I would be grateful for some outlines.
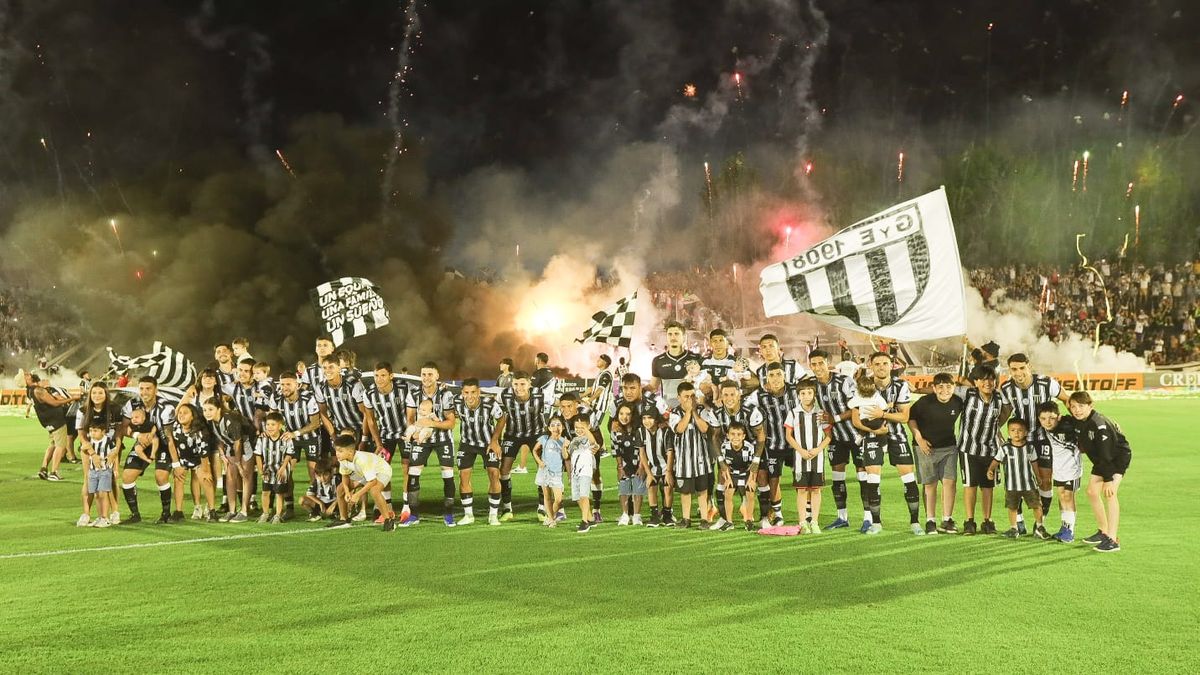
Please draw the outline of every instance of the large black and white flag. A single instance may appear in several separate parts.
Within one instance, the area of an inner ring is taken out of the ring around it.
[[[593,342],[617,345],[621,347],[629,348],[633,338],[637,292],[636,290],[629,295],[621,298],[608,307],[592,315],[592,325],[585,330],[581,338],[576,339],[576,343]]]
[[[389,323],[390,319],[388,311],[374,283],[364,278],[344,277],[320,285],[310,292],[314,307],[324,327],[324,331],[330,335],[335,346],[342,344],[347,337],[357,337]]]
[[[806,313],[835,326],[905,341],[933,339],[965,335],[964,285],[954,229],[944,191],[941,189],[892,207],[848,227],[790,259],[764,268],[759,281],[766,316]]]
[[[107,348],[112,370],[117,371],[146,368],[147,374],[156,378],[160,388],[181,389],[189,386],[195,381],[196,373],[194,365],[181,353],[159,341],[155,341],[150,353],[138,356],[124,356],[115,353],[111,347]]]

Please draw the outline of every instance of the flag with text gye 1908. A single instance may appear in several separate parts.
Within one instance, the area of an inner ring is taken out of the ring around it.
[[[592,315],[592,325],[585,330],[581,338],[576,339],[577,343],[590,342],[596,342],[616,345],[622,347],[629,348],[632,342],[635,318],[637,290],[629,295],[621,298],[608,307]]]
[[[339,346],[349,337],[359,337],[374,329],[387,325],[390,320],[389,312],[378,292],[378,287],[366,278],[344,277],[321,284],[310,292],[314,308],[322,323],[324,332],[330,335],[335,346]]]
[[[884,210],[848,227],[790,259],[763,268],[759,286],[766,316],[806,313],[837,327],[905,341],[935,339],[965,334],[964,284],[955,233],[943,188]]]

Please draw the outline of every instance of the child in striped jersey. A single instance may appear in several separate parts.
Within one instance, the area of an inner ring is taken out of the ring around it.
[[[642,412],[642,426],[640,440],[641,463],[644,469],[646,487],[651,508],[651,518],[647,527],[658,527],[663,524],[672,525],[673,483],[672,473],[674,460],[673,435],[662,423],[662,419],[654,409],[647,409]],[[662,493],[661,504],[659,496],[660,488]]]
[[[91,450],[86,455],[87,469],[87,481],[86,488],[89,497],[97,503],[100,517],[90,524],[101,528],[109,527],[110,499],[112,488],[114,471],[118,454],[113,436],[106,432],[105,425],[98,420],[93,422],[87,430]],[[85,512],[76,525],[87,525],[90,514]]]
[[[336,470],[337,461],[333,455],[324,455],[316,464],[311,478],[310,485],[302,500],[302,506],[308,508],[310,513],[309,522],[316,522],[325,517],[334,516],[337,503],[337,492],[341,476]]]
[[[1010,529],[1002,534],[1006,538],[1014,538],[1018,536],[1017,522],[1018,508],[1023,500],[1027,508],[1034,511],[1036,519],[1035,536],[1043,540],[1051,538],[1043,525],[1043,516],[1038,491],[1038,483],[1034,468],[1037,458],[1036,450],[1026,442],[1028,434],[1028,426],[1025,420],[1020,418],[1013,418],[1008,423],[1009,441],[1001,446],[991,463],[988,474],[989,479],[995,480],[996,469],[1002,464],[1004,465],[1005,501],[1010,523]]]
[[[824,453],[830,442],[830,437],[825,431],[822,420],[823,412],[816,401],[816,379],[804,379],[797,386],[799,405],[788,413],[785,422],[786,440],[795,453],[793,467],[798,517],[801,521],[801,532],[808,534],[821,534],[821,529],[817,521],[821,504],[821,495],[824,484]]]
[[[288,489],[292,468],[296,460],[296,456],[293,443],[283,437],[284,419],[279,412],[270,412],[265,418],[264,433],[257,438],[253,452],[255,459],[256,470],[262,481],[262,498],[263,512],[259,519],[259,523],[268,522],[275,524],[282,522],[284,510],[284,496]],[[275,514],[271,515],[272,496],[274,502]]]

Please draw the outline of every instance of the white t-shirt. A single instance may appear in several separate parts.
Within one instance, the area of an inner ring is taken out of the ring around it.
[[[859,367],[858,364],[851,360],[843,360],[834,367],[834,370],[846,377],[853,379],[857,372]]]
[[[571,472],[573,476],[585,476],[590,477],[594,474],[595,462],[594,447],[590,440],[580,435],[571,441],[568,448],[571,464]]]
[[[877,418],[887,411],[890,404],[877,392],[869,397],[864,397],[857,395],[851,398],[847,403],[847,408],[859,408],[860,419],[864,421]]]
[[[1053,480],[1061,482],[1069,482],[1082,478],[1082,461],[1076,445],[1065,440],[1063,435],[1052,433],[1044,434],[1051,444],[1053,469],[1052,474]]]

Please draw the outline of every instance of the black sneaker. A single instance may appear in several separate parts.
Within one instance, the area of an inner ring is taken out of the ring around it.
[[[581,521],[576,531],[578,533],[585,533],[590,530],[590,524],[585,521]]]
[[[1116,552],[1120,551],[1120,545],[1116,540],[1106,537],[1105,540],[1098,545],[1093,550],[1100,552]]]
[[[774,527],[778,527],[784,525],[784,519],[778,515],[774,515],[771,521],[771,525]]]
[[[1024,521],[1018,521],[1016,528],[1018,534],[1022,536],[1028,534],[1028,530]]]
[[[1047,540],[1051,538],[1051,536],[1048,532],[1043,525],[1037,525],[1034,531],[1034,536],[1041,540]]]
[[[699,528],[704,531],[708,531],[712,524],[709,520],[702,519],[699,523]]]
[[[997,532],[994,522],[989,520],[985,520],[982,524],[981,529],[981,533],[986,535],[991,534],[996,534]]]
[[[1082,540],[1083,543],[1095,546],[1104,542],[1107,537],[1102,531],[1097,530],[1094,534]]]
[[[170,517],[170,521],[178,523],[184,521],[184,515],[182,511],[174,511]]]
[[[156,522],[159,524],[166,524],[170,523],[170,513],[164,512]]]
[[[216,513],[221,516],[229,514],[229,507],[227,503],[223,503],[216,509]]]
[[[122,524],[132,524],[141,523],[142,519],[139,513],[134,512],[131,516],[123,520],[122,519]]]
[[[660,526],[662,522],[661,514],[657,511],[653,512],[649,521],[646,526],[652,528],[656,528]]]
[[[285,509],[284,513],[281,515],[280,520],[282,522],[286,522],[291,521],[294,517],[294,509]]]
[[[44,480],[48,480],[48,473],[46,469],[42,467],[37,474],[39,479]]]
[[[210,511],[207,516],[205,520],[208,522],[219,522],[220,518],[215,511]]]
[[[391,532],[395,530],[395,518],[387,518],[383,523],[382,527],[383,531],[387,532]]]
[[[964,524],[963,531],[963,535],[967,536],[971,536],[977,534],[976,522],[972,519],[968,519]]]
[[[750,521],[745,521],[744,525],[744,529],[749,532],[754,532],[755,528],[754,524]]]
[[[689,519],[682,519],[675,524],[676,529],[688,529],[691,527],[691,523]]]
[[[665,510],[662,515],[662,521],[661,521],[663,525],[670,526],[675,524],[675,520],[673,516],[673,512],[669,510]]]
[[[1012,539],[1016,539],[1021,534],[1017,528],[1011,528],[1002,534],[1003,537]]]
[[[721,532],[726,532],[731,530],[735,528],[735,526],[732,522],[726,521],[717,530]]]
[[[53,472],[48,475],[47,480],[53,482],[57,482],[62,480],[57,472]]]
[[[955,522],[952,518],[944,519],[939,529],[939,532],[947,534],[957,534],[958,532]]]
[[[927,520],[925,526],[925,533],[928,535],[934,535],[938,533],[938,529],[934,521]]]
[[[379,519],[381,513],[378,508],[373,508],[370,515],[370,519],[373,521]]]
[[[328,529],[344,529],[352,527],[350,520],[344,520],[335,517],[332,521],[325,526]]]

